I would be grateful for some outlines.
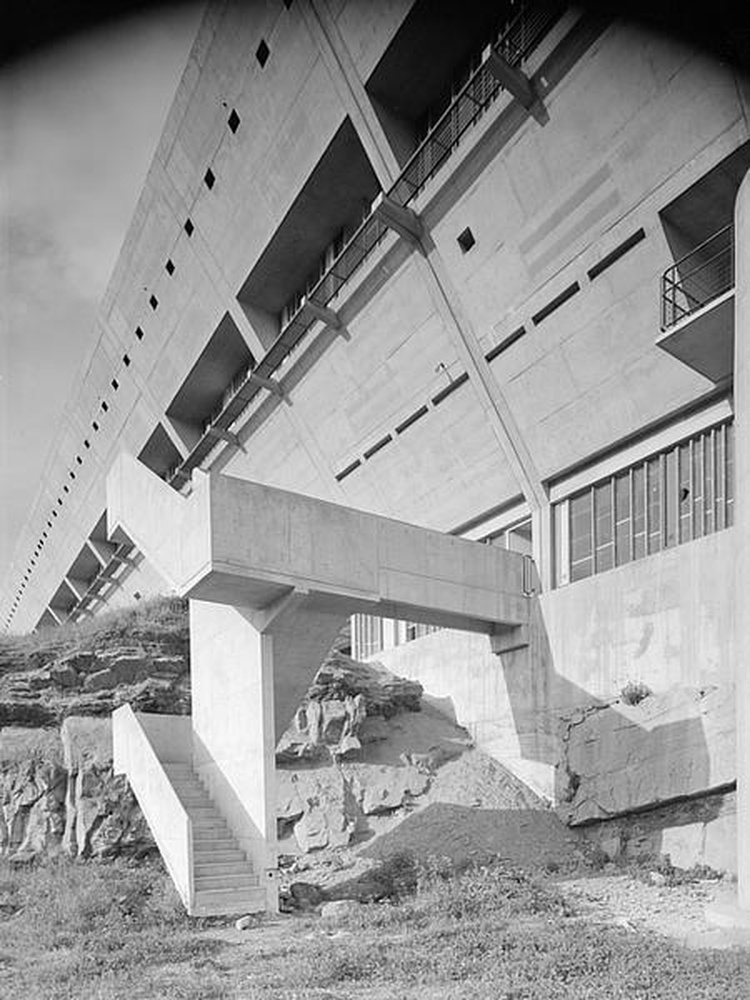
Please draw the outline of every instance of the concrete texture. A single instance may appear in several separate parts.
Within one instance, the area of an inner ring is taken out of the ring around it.
[[[128,774],[172,875],[191,913],[195,903],[190,816],[181,807],[161,762],[189,763],[267,890],[266,907],[275,911],[276,827],[275,748],[348,615],[361,610],[463,626],[488,634],[494,643],[527,629],[529,599],[523,592],[523,556],[227,476],[198,476],[191,496],[181,497],[133,458],[122,454],[108,476],[108,508],[112,538],[125,534],[190,600],[192,744],[185,743],[185,722],[175,721],[174,732],[147,720],[139,726],[130,709],[114,713],[118,770]],[[388,807],[388,793],[367,804],[365,813]]]

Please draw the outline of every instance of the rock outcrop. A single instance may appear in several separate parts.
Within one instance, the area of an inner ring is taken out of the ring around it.
[[[109,719],[72,718],[65,721],[61,730],[5,729],[1,733],[0,788],[0,853],[16,863],[26,862],[42,855],[60,852],[83,858],[128,855],[140,856],[154,849],[153,840],[135,799],[124,778],[114,776],[112,769],[111,726]]]
[[[674,687],[662,693],[651,694],[634,704],[618,701],[610,705],[579,710],[563,722],[563,756],[560,766],[560,814],[571,826],[631,813],[669,801],[705,795],[712,790],[730,787],[735,779],[734,705],[732,689]]]

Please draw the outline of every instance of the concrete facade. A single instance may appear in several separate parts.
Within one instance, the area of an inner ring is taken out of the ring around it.
[[[434,633],[383,654],[399,669],[417,676],[527,781],[554,799],[559,787],[559,711],[613,701],[627,683],[641,681],[659,695],[676,686],[731,691],[741,653],[732,562],[740,546],[745,445],[734,412],[732,348],[744,320],[730,270],[734,202],[750,158],[750,85],[742,75],[683,44],[590,12],[511,7],[490,17],[485,4],[467,4],[446,22],[430,19],[427,0],[371,4],[360,0],[269,0],[261,4],[209,4],[99,315],[97,343],[85,361],[24,532],[0,613],[6,628],[34,628],[184,585],[180,559],[200,564],[208,540],[188,524],[208,470],[214,482],[247,481],[507,549],[522,537],[535,563],[518,562],[529,594],[528,644],[497,657],[483,634]],[[123,450],[164,479],[143,481],[154,510],[172,511],[171,493],[189,495],[177,554],[174,535],[143,539],[135,522],[120,531],[104,478]],[[220,608],[214,617],[195,611],[195,632],[221,636],[228,649],[256,643],[236,611]],[[240,751],[229,745],[210,749],[232,773]],[[395,603],[383,612],[420,622],[418,611]],[[242,533],[228,524],[227,552],[242,546]],[[255,735],[264,747],[271,738],[267,719]],[[223,667],[207,659],[206,678]],[[206,763],[205,781],[220,788]]]

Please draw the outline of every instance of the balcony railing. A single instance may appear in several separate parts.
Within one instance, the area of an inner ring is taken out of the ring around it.
[[[410,158],[388,193],[389,198],[406,207],[449,158],[467,132],[484,114],[497,97],[502,88],[483,61],[460,89],[448,108],[429,131]],[[309,299],[318,305],[327,306],[362,265],[388,232],[388,228],[378,215],[370,214],[355,232],[309,294]],[[519,67],[561,17],[566,5],[562,3],[527,2],[522,4],[518,12],[493,43],[493,49],[514,67]],[[228,430],[260,390],[257,383],[246,382],[237,386],[233,395],[218,413],[211,415],[210,424],[188,456],[168,481],[178,489],[189,477],[191,470],[200,464],[217,443],[211,429]],[[298,347],[316,321],[302,306],[283,328],[275,342],[254,370],[258,375],[269,379]]]
[[[412,155],[388,194],[401,205],[408,205],[452,153],[466,133],[483,115],[499,94],[502,88],[484,60],[458,92],[448,108],[433,126]],[[519,67],[549,31],[562,14],[563,5],[539,5],[530,3],[523,5],[495,42],[493,48],[510,66]]]
[[[730,290],[734,284],[734,253],[733,226],[730,224],[711,236],[665,271],[662,277],[662,331],[668,329]]]

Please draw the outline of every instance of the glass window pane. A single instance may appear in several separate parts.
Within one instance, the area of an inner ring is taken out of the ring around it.
[[[661,465],[659,457],[649,460],[647,467],[648,513],[648,552],[653,553],[659,551],[661,547],[662,529],[662,496]]]
[[[704,474],[704,530],[706,534],[714,531],[714,473],[713,450],[710,430],[703,435]]]
[[[646,555],[645,514],[645,465],[638,465],[633,469],[632,478],[633,504],[633,559],[639,559]]]
[[[679,446],[678,459],[678,492],[677,496],[679,517],[679,542],[690,541],[692,536],[691,529],[692,514],[691,491],[691,476],[690,443],[684,443]]]
[[[597,572],[611,568],[614,564],[613,507],[613,489],[611,480],[594,487],[595,539],[595,568]]]
[[[632,559],[631,550],[631,473],[627,471],[615,476],[615,528],[616,564],[620,565]]]
[[[571,580],[576,580],[592,574],[593,568],[592,554],[593,548],[592,521],[592,506],[593,492],[589,490],[584,493],[572,498],[569,503],[569,527],[571,554]]]
[[[671,449],[666,455],[666,481],[664,491],[664,498],[666,522],[666,546],[671,547],[677,543],[678,479],[677,449]]]
[[[726,522],[726,526],[733,525],[734,499],[734,428],[732,423],[726,425],[726,444],[725,467]]]
[[[703,504],[703,491],[704,487],[703,474],[703,450],[700,436],[693,441],[693,477],[692,494],[693,516],[693,537],[697,538],[703,535],[703,519],[704,515]]]

